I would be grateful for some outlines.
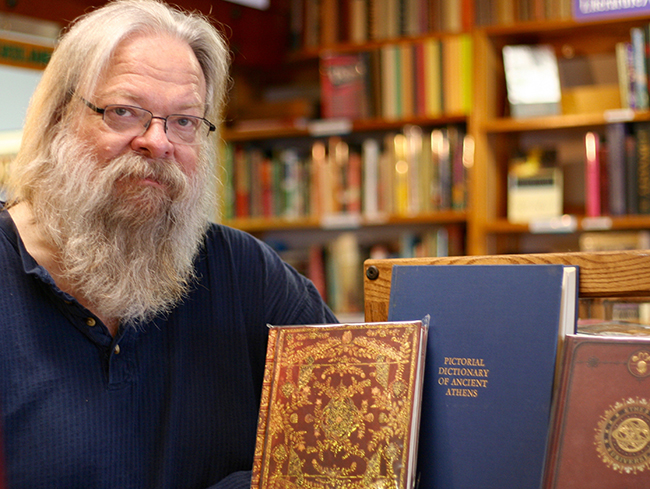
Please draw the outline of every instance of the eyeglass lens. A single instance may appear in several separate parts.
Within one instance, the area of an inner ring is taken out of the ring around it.
[[[128,134],[133,137],[144,134],[148,128],[153,118],[153,114],[145,109],[130,106],[110,105],[104,109],[103,118],[106,124],[112,129],[118,132]],[[200,137],[204,134],[199,131],[203,123],[203,119],[195,116],[183,115],[171,115],[166,118],[158,117],[154,117],[164,121],[167,136],[171,142],[190,144],[195,144],[200,142]],[[210,131],[206,130],[206,136]]]

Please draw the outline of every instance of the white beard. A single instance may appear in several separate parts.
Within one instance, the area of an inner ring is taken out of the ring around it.
[[[186,295],[195,278],[193,263],[208,224],[212,195],[207,189],[209,165],[203,150],[198,163],[199,170],[188,178],[174,161],[151,160],[134,153],[117,157],[103,165],[67,130],[55,138],[52,153],[55,161],[43,175],[34,194],[33,206],[36,223],[53,246],[59,251],[64,280],[75,292],[83,297],[99,315],[135,324],[148,321],[158,314],[167,314]],[[141,180],[148,176],[164,187],[143,185]]]

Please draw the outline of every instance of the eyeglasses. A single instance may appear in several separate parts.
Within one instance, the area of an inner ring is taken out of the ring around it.
[[[164,129],[169,142],[188,145],[197,145],[202,144],[209,134],[216,130],[216,126],[206,119],[201,117],[181,114],[173,114],[166,117],[154,116],[152,112],[137,106],[109,104],[103,108],[98,107],[81,97],[84,103],[91,109],[102,116],[104,123],[114,131],[132,138],[139,137],[147,131],[153,119],[159,119],[164,121]]]

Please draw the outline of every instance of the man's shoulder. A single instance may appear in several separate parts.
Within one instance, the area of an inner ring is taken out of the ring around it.
[[[244,231],[221,224],[211,222],[206,233],[206,241],[209,246],[240,246],[256,248],[262,247],[264,246],[262,242],[250,234]]]
[[[8,211],[5,207],[5,203],[0,201],[0,246],[9,245],[14,248],[17,246],[17,232],[13,221]]]
[[[271,247],[256,237],[244,231],[233,228],[220,224],[211,224],[206,233],[205,244],[205,251],[208,256],[215,256],[233,261],[240,265],[251,265],[259,262],[259,260],[275,262],[278,257]]]

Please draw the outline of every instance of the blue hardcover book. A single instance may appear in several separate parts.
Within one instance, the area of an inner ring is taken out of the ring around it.
[[[394,321],[431,316],[426,361],[418,460],[419,489],[538,489],[542,481],[558,347],[565,334],[576,331],[578,268],[559,265],[423,265],[425,266],[393,266],[389,313],[389,320]]]

